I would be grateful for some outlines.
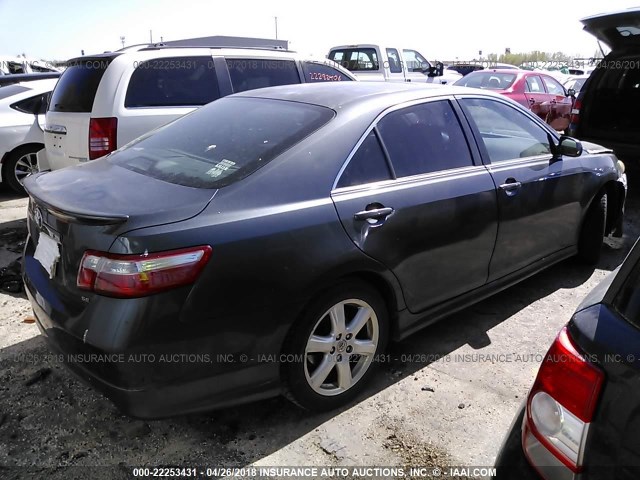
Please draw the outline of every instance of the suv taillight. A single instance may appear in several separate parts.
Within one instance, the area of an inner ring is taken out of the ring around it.
[[[580,120],[581,100],[577,99],[574,103],[573,107],[572,107],[570,119],[571,126],[570,128],[574,129],[578,124]]]
[[[559,334],[545,357],[528,397],[523,433],[523,447],[528,460],[544,477],[544,468],[563,464],[575,473],[580,472],[582,467],[582,458],[589,425],[593,417],[604,379],[604,372],[586,360],[572,340],[565,326]],[[549,457],[549,452],[556,459]]]
[[[89,125],[89,159],[91,160],[99,158],[113,151],[117,148],[117,118],[112,117],[106,118],[91,118]]]
[[[119,255],[94,251],[86,251],[82,258],[77,278],[77,286],[81,289],[93,291],[101,295],[124,298],[142,297],[181,286],[190,284],[195,281],[210,257],[212,249],[209,245],[201,246],[157,253],[132,255]]]

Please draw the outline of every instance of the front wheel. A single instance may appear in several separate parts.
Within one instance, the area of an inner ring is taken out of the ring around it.
[[[587,212],[584,219],[578,243],[578,258],[585,263],[591,265],[595,265],[600,259],[607,219],[607,197],[606,193],[601,193],[594,199]]]
[[[333,409],[347,403],[362,391],[376,367],[376,356],[383,352],[386,347],[388,332],[388,318],[386,306],[379,293],[367,285],[356,283],[338,285],[321,295],[294,326],[287,339],[285,351],[293,360],[282,365],[285,390],[285,396],[303,408],[320,411]]]

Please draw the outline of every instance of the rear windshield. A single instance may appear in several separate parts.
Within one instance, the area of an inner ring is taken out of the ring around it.
[[[71,61],[67,68],[61,76],[53,92],[49,107],[49,111],[61,112],[91,112],[96,92],[101,79],[106,69],[114,58],[94,58],[96,59],[78,60]]]
[[[351,48],[347,49],[332,50],[329,55],[329,59],[334,61],[350,71],[374,71],[379,70],[379,58],[378,60],[376,49],[372,48]]]
[[[454,85],[494,90],[502,90],[510,88],[517,76],[516,74],[507,73],[489,72],[481,71],[483,72],[472,72],[455,82]]]
[[[8,85],[0,87],[0,99],[7,98],[30,90],[29,88],[19,85]]]
[[[284,101],[254,98],[223,98],[131,143],[110,157],[110,162],[138,173],[171,183],[198,188],[220,188],[246,177],[328,122],[334,115],[333,110],[320,106]]]

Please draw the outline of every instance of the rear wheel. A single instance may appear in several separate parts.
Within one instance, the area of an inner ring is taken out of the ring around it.
[[[4,182],[13,190],[18,193],[25,193],[22,183],[27,176],[38,172],[37,153],[44,147],[37,145],[29,145],[18,148],[9,154],[3,165],[2,176]]]
[[[292,328],[284,349],[292,360],[282,365],[286,396],[295,403],[309,410],[329,410],[347,403],[362,391],[377,365],[375,359],[386,347],[388,332],[388,318],[385,304],[378,292],[367,285],[356,283],[347,283],[335,287],[321,295],[310,307],[297,324]]]
[[[607,197],[606,193],[600,193],[593,201],[585,217],[580,234],[578,245],[578,258],[586,264],[593,265],[599,261],[605,233],[607,214]]]

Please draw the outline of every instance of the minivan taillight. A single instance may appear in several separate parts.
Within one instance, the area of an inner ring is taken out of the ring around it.
[[[77,286],[81,289],[93,291],[101,295],[124,298],[142,297],[181,286],[192,284],[197,278],[210,257],[212,249],[209,245],[162,252],[131,255],[120,255],[94,251],[86,251],[82,258],[77,278]]]
[[[581,471],[585,443],[588,431],[601,390],[604,379],[604,372],[585,359],[571,338],[565,326],[555,340],[542,363],[535,382],[528,396],[523,435],[523,445],[525,453],[531,464],[542,473],[545,466],[562,465],[577,473]],[[548,457],[549,452],[556,458]]]
[[[99,158],[113,151],[117,148],[117,118],[112,117],[106,118],[91,118],[89,125],[89,159],[91,160]]]

